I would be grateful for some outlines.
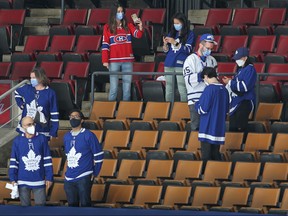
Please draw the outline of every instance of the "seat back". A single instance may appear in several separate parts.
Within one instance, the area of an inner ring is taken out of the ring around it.
[[[94,101],[93,104],[92,109],[89,120],[97,120],[102,117],[111,118],[113,119],[116,108],[117,102],[115,101]]]
[[[150,147],[154,148],[157,143],[158,131],[148,131],[136,130],[134,133],[133,139],[132,141],[130,150],[141,150],[145,147]]]
[[[174,102],[173,105],[170,118],[170,121],[179,121],[185,119],[190,119],[190,113],[189,108],[186,102]]]
[[[232,13],[232,9],[209,9],[208,15],[205,24],[205,26],[210,27],[215,26],[219,24],[226,24],[226,25],[230,24]]]
[[[81,25],[79,24],[84,25],[86,24],[86,20],[88,12],[88,10],[86,9],[67,9],[65,12],[62,24],[65,25],[72,25],[76,24]]]
[[[106,203],[109,203],[114,204],[118,202],[130,202],[130,200],[132,197],[134,186],[135,185],[122,185],[112,184],[109,186],[108,195],[107,193]]]
[[[271,63],[270,62],[267,72],[269,73],[267,74],[280,73],[287,73],[288,69],[288,65],[287,64]],[[281,77],[273,76],[268,76],[266,80],[266,81],[273,82],[277,82],[281,80],[281,81],[283,80],[288,81],[288,76],[279,76]],[[288,40],[288,37],[287,38]]]
[[[136,8],[126,8],[125,15],[128,23],[133,23],[133,19],[131,17],[132,14],[136,14],[138,18],[140,15],[140,9]]]
[[[26,10],[22,9],[8,9],[10,10],[1,9],[0,12],[0,26],[11,25],[23,25],[24,23],[25,18]]]
[[[52,187],[52,191],[51,192],[49,201],[52,202],[58,202],[62,201],[67,200],[67,199],[64,189],[64,184],[62,183],[58,183],[54,182]]]
[[[176,203],[188,203],[189,198],[191,191],[191,187],[185,186],[181,187],[177,186],[173,186],[169,185],[168,186],[166,190],[163,202],[164,205],[172,205],[172,206]]]
[[[11,194],[10,196],[11,191],[12,190],[8,189],[5,187],[7,183],[9,183],[8,181],[2,180],[0,182],[0,189],[1,191],[0,196],[0,200],[9,199],[11,198]]]
[[[184,180],[187,178],[199,178],[201,174],[203,161],[193,161],[183,160],[179,160],[177,164],[177,168],[175,173],[174,180]],[[186,168],[189,167],[189,169]]]
[[[251,42],[249,46],[250,50],[249,56],[255,56],[263,53],[263,51],[273,52],[274,46],[275,46],[276,36],[272,35],[267,35],[269,36],[252,36]]]
[[[224,53],[229,55],[234,54],[236,50],[240,47],[246,47],[248,42],[248,36],[246,35],[243,35],[239,36],[224,36],[224,37],[221,48],[221,53]]]
[[[244,133],[234,132],[226,132],[225,135],[225,141],[224,145],[221,145],[220,150],[221,153],[223,153],[228,150],[229,152],[230,148],[232,150],[236,150],[236,149],[240,150],[243,142]]]
[[[151,159],[149,162],[148,169],[147,167],[146,179],[155,179],[158,177],[170,177],[171,173],[172,173],[173,165],[173,160],[157,160]]]
[[[232,23],[233,26],[239,26],[249,24],[256,24],[258,19],[259,13],[259,8],[236,8],[234,11],[234,15]]]
[[[39,50],[44,51],[42,50],[47,50],[49,43],[49,36],[47,35],[29,35],[27,38],[26,43],[25,43],[23,52],[27,53],[34,52]]]
[[[288,209],[288,189],[285,189],[284,194],[282,198],[281,207],[281,209]]]
[[[88,77],[89,69],[89,62],[67,62],[66,67],[64,73],[63,80],[71,80],[71,76],[81,77],[84,78]]]
[[[141,20],[145,26],[147,21],[154,23],[160,24],[164,24],[165,17],[166,13],[166,8],[144,8],[142,12],[141,19]]]
[[[129,178],[127,177],[134,176],[142,176],[142,174],[144,170],[145,164],[145,160],[129,160],[123,159],[121,162],[118,173],[117,178],[118,179],[120,179],[125,180]]]
[[[253,195],[251,206],[252,207],[257,208],[261,208],[264,206],[276,206],[279,198],[280,193],[280,189],[278,188],[255,188]]]
[[[52,158],[53,171],[53,175],[57,175],[61,172],[60,171],[62,161],[62,158],[58,157],[57,158],[55,157]]]
[[[265,63],[259,62],[255,63],[253,63],[253,65],[256,71],[256,73],[264,73],[265,69]],[[261,77],[260,79],[262,79]]]
[[[238,187],[225,187],[224,195],[223,196],[222,203],[221,207],[232,207],[235,205],[247,205],[248,200],[250,192],[250,188]]]
[[[143,102],[139,101],[120,101],[119,106],[117,112],[116,119],[137,118],[140,118],[142,113]]]
[[[233,173],[232,182],[242,182],[246,180],[247,179],[252,180],[252,179],[256,180],[260,173],[261,163],[255,162],[241,162],[237,161]]]
[[[32,61],[34,62],[14,62],[12,68],[11,75],[11,79],[14,80],[20,80],[30,78],[30,74],[33,69],[35,68],[36,64],[36,62]]]
[[[194,152],[195,152],[199,150],[201,146],[200,145],[200,141],[198,139],[198,131],[191,131],[187,145],[187,150],[185,151],[191,152],[189,151]]]
[[[276,24],[283,24],[283,23],[285,19],[286,12],[286,8],[263,8],[262,11],[259,23],[259,26],[272,26]]]
[[[272,138],[272,133],[248,133],[245,144],[244,151],[251,151],[264,150],[268,150],[271,144]]]
[[[175,149],[184,148],[184,147],[186,140],[186,136],[187,132],[185,131],[166,131],[166,130],[162,132],[162,136],[161,137],[159,146],[159,150],[169,150],[175,148]]]
[[[120,147],[127,147],[128,143],[129,143],[130,131],[123,131],[111,130],[107,130],[105,137],[103,150],[113,150],[115,146]]]
[[[262,176],[262,182],[272,182],[275,180],[287,180],[288,168],[288,163],[278,163],[266,162],[264,168]]]
[[[93,51],[99,51],[101,43],[102,36],[98,35],[80,35],[78,39],[78,40],[75,52],[76,51],[78,53],[84,53],[92,50]]]
[[[0,78],[9,78],[10,74],[11,64],[10,62],[0,62]]]
[[[140,185],[137,187],[136,196],[135,194],[134,204],[137,205],[143,205],[148,202],[153,203],[159,202],[161,195],[162,190],[162,186],[156,185]]]
[[[105,184],[94,184],[92,185],[91,194],[91,201],[94,202],[99,202],[103,200],[105,189]]]
[[[58,78],[58,79],[61,78],[63,66],[63,62],[46,62],[42,61],[40,64],[40,67],[44,69],[45,72],[47,77],[51,79]]]
[[[144,114],[143,120],[148,121],[150,121],[157,118],[166,119],[168,119],[170,106],[170,102],[152,102],[148,101],[146,105],[145,111]]]
[[[133,72],[154,72],[155,70],[155,62],[133,62]],[[133,76],[133,80],[150,79],[154,78],[153,77],[152,75],[141,75],[139,76]]]
[[[100,144],[101,143],[102,143],[104,134],[103,130],[90,130],[91,132],[95,134]]]
[[[229,62],[218,62],[217,67],[217,71],[219,75],[219,77],[222,77],[221,73],[231,73],[231,76],[227,75],[224,75],[230,78],[232,78],[232,77],[237,70],[237,65],[235,63]]]
[[[52,40],[49,52],[58,52],[63,50],[68,51],[72,51],[76,40],[76,37],[73,35],[54,35],[52,39]]]
[[[274,52],[278,55],[282,55],[286,56],[287,54],[287,49],[284,48],[288,46],[288,35],[280,35],[278,40],[276,52]]]
[[[116,172],[117,160],[118,159],[103,159],[103,161],[101,169],[98,175],[98,177],[105,176],[114,176],[115,172]]]
[[[255,121],[259,121],[274,120],[278,120],[280,119],[283,107],[283,103],[259,103],[258,108],[255,115]]]
[[[288,138],[288,134],[280,133],[279,132],[276,136],[276,137],[273,150],[274,153],[285,152],[288,148],[288,141],[287,143]]]
[[[231,171],[232,162],[214,161],[208,161],[205,168],[204,176],[203,180],[206,181],[213,181],[216,179],[228,179],[229,175],[230,175]]]
[[[197,186],[194,193],[192,204],[192,206],[203,206],[206,204],[217,204],[217,202],[218,202],[221,189],[220,187],[205,187]]]
[[[92,25],[105,24],[109,22],[110,10],[111,9],[105,8],[95,8],[90,10],[90,15],[88,19],[87,25]]]

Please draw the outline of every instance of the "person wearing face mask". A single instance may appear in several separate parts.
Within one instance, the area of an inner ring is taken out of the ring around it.
[[[212,67],[205,67],[201,73],[201,77],[207,85],[199,99],[195,104],[195,109],[200,116],[200,124],[198,138],[201,143],[201,158],[205,164],[209,160],[222,160],[219,152],[220,146],[224,144],[225,139],[225,135],[226,125],[225,126],[226,115],[229,111],[229,95],[228,91],[223,84],[218,81],[216,69]]]
[[[88,130],[82,127],[84,116],[81,111],[76,109],[77,110],[71,110],[69,115],[70,123],[72,130],[64,135],[64,147],[65,153],[67,157],[67,170],[65,174],[64,189],[67,197],[68,205],[74,207],[79,207],[79,203],[81,207],[87,207],[91,206],[91,190],[94,179],[99,173],[102,165],[104,153],[95,134]]]
[[[250,113],[252,112],[255,106],[256,95],[255,92],[255,88],[257,77],[256,71],[253,65],[249,59],[249,50],[245,47],[239,47],[235,52],[233,58],[238,66],[238,70],[235,76],[231,79],[225,77],[222,79],[226,86],[226,87],[230,93],[230,101],[229,124],[229,131],[236,132],[245,132],[247,128]]]
[[[57,104],[56,94],[54,90],[49,87],[49,80],[46,75],[44,69],[40,68],[34,68],[30,74],[30,80],[31,84],[25,85],[15,90],[15,99],[19,107],[22,111],[22,117],[29,116],[33,118],[36,124],[36,131],[40,133],[45,135],[49,140],[51,136],[53,137],[57,137],[57,133],[59,126],[59,114]],[[23,132],[23,131],[20,125],[18,125],[17,130],[19,132]]]
[[[143,29],[141,20],[139,18],[135,25],[127,22],[125,15],[125,10],[123,6],[119,4],[111,8],[109,23],[105,24],[103,32],[102,51],[102,60],[103,66],[108,68],[110,72],[122,72],[123,100],[125,101],[129,101],[131,97],[131,89],[132,75],[125,75],[125,72],[133,72],[133,65],[134,57],[132,49],[132,37],[141,38],[143,34]],[[110,75],[110,80],[109,101],[115,101],[117,97],[118,88],[118,84],[119,80],[118,75]]]
[[[216,43],[212,34],[204,34],[200,37],[200,41],[198,50],[187,57],[184,63],[183,70],[183,74],[186,87],[187,91],[188,104],[190,112],[191,122],[191,131],[195,131],[199,129],[200,116],[195,110],[195,104],[199,99],[206,86],[203,80],[200,75],[204,67],[216,67],[217,65],[215,58],[210,55],[214,45],[217,45],[217,41]]]
[[[183,65],[185,60],[191,52],[195,37],[193,31],[189,30],[188,21],[186,17],[183,13],[176,13],[172,19],[173,25],[171,26],[171,30],[169,34],[165,37],[163,37],[163,50],[166,54],[164,65],[164,72],[173,72],[179,74],[179,75],[175,77],[177,81],[178,90],[180,95],[180,101],[187,101],[187,94],[184,79],[182,75],[183,69]],[[172,96],[174,92],[172,88],[172,76],[170,75],[165,76],[166,86],[165,97],[166,101],[172,101]]]
[[[53,172],[52,159],[48,142],[45,136],[36,132],[34,120],[30,117],[26,116],[21,121],[21,123],[24,133],[20,134],[15,138],[13,142],[9,168],[9,177],[11,182],[13,186],[18,184],[18,188],[20,200],[22,206],[31,206],[31,192],[33,192],[35,205],[45,205],[46,200],[46,196],[45,187],[49,188],[52,184],[53,180]]]

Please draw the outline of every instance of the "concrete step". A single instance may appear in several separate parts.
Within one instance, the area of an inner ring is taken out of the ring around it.
[[[41,26],[45,25],[44,26],[48,24],[48,19],[50,18],[46,17],[26,17],[25,20],[25,24],[23,24],[27,27],[28,26]]]
[[[61,9],[30,9],[30,17],[53,17],[60,18],[61,14]]]
[[[25,26],[24,29],[24,35],[48,35],[49,33],[49,26]]]

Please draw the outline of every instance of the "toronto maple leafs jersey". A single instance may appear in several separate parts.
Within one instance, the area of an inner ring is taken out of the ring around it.
[[[194,104],[197,100],[198,101],[202,93],[206,86],[203,80],[201,79],[200,74],[202,71],[204,67],[216,67],[217,63],[214,57],[211,56],[203,57],[198,56],[197,53],[193,53],[187,57],[184,63],[183,70],[183,74],[187,91],[188,105]]]
[[[253,111],[255,104],[256,96],[255,91],[255,87],[257,76],[256,71],[253,65],[252,64],[248,64],[248,65],[242,68],[240,68],[234,78],[230,80],[226,86],[226,87],[229,91],[231,103],[230,101],[230,109],[229,114],[232,115],[237,109],[241,103],[242,101],[247,100],[251,102],[251,111]]]
[[[164,64],[165,67],[181,67],[182,69],[185,59],[188,57],[192,50],[192,46],[194,42],[194,35],[193,31],[189,31],[187,38],[187,40],[185,44],[179,43],[179,45],[177,46],[172,45],[174,44],[168,44],[169,49],[168,49]],[[177,32],[175,37],[175,41],[180,42],[179,36],[179,32]],[[169,32],[168,37],[171,37],[171,33],[170,34]]]
[[[64,141],[65,153],[67,157],[67,170],[65,174],[65,179],[68,181],[76,181],[85,176],[92,174],[96,177],[99,173],[102,165],[104,153],[97,138],[92,132],[84,128],[82,128],[78,134],[74,136],[71,131],[66,133],[64,137]]]
[[[34,137],[30,138],[26,138],[25,134],[20,134],[15,138],[13,143],[10,161],[9,172],[9,177],[11,182],[14,181],[18,183],[19,187],[25,186],[33,188],[41,187],[45,187],[45,180],[53,181],[53,172],[52,159],[47,139],[43,134],[36,133]]]
[[[132,47],[132,36],[136,38],[141,38],[144,32],[140,30],[135,27],[132,23],[128,23],[127,28],[128,26],[128,28],[127,32],[123,27],[118,27],[116,31],[116,34],[111,33],[108,24],[104,25],[103,35],[102,48],[102,62],[104,63],[115,62],[130,62],[134,61],[134,57]]]
[[[225,125],[226,115],[229,111],[229,95],[227,90],[224,85],[220,84],[215,84],[215,83],[207,86],[203,92],[199,100],[195,104],[195,110],[199,113],[200,117],[200,121],[199,132],[198,137],[199,141],[206,142],[213,144],[224,144],[225,138]]]
[[[57,104],[56,95],[53,89],[52,89],[47,86],[44,90],[37,91],[32,85],[28,84],[18,88],[15,92],[15,99],[19,107],[23,110],[22,114],[22,118],[26,116],[29,116],[33,118],[36,124],[36,131],[43,134],[48,137],[52,136],[57,138],[57,133],[59,125],[59,114]],[[19,124],[18,132],[21,128]]]

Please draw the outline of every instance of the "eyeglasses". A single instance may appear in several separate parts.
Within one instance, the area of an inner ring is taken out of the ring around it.
[[[35,125],[35,123],[30,123],[23,125],[24,126],[29,127]]]
[[[69,119],[81,119],[81,117],[77,115],[78,116],[71,115],[70,114]]]
[[[214,48],[209,48],[205,46],[204,45],[205,49],[212,51],[213,49]]]

